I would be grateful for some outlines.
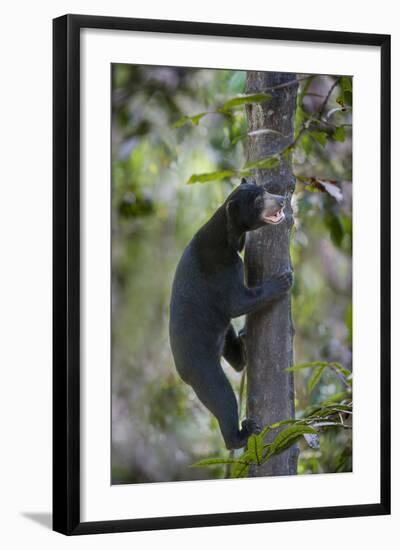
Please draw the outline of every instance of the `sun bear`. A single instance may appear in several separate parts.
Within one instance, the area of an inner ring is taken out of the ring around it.
[[[267,224],[280,224],[284,219],[285,197],[278,195],[273,195],[251,181],[243,179],[209,220],[194,236],[184,251],[176,270],[171,293],[169,330],[171,348],[177,370],[182,380],[191,386],[200,400],[217,419],[227,449],[237,449],[245,446],[250,435],[260,430],[252,418],[244,420],[240,429],[237,402],[233,389],[220,364],[222,355],[235,370],[240,371],[245,367],[245,356],[242,339],[236,333],[230,319],[254,312],[289,290],[292,284],[292,272],[287,271],[265,281],[262,285],[250,288],[245,285],[243,263],[239,253],[243,249],[246,232],[257,229]]]

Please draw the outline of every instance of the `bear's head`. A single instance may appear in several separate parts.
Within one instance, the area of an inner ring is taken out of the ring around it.
[[[242,179],[241,184],[231,193],[226,202],[226,207],[229,224],[240,231],[250,231],[268,224],[279,225],[285,218],[284,210],[286,198],[282,196],[269,193],[264,187],[256,185],[255,182],[249,179]]]

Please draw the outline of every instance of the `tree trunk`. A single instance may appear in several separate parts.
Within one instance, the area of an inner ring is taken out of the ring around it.
[[[248,396],[247,407],[249,416],[253,418],[263,427],[277,421],[294,417],[294,390],[293,375],[284,371],[293,363],[293,332],[290,294],[277,300],[261,311],[247,316]],[[246,105],[249,135],[247,156],[249,161],[255,161],[281,151],[293,141],[294,119],[298,86],[296,82],[285,86],[279,86],[296,80],[296,74],[269,72],[247,72],[247,93],[266,91],[272,95],[272,99],[264,103]],[[248,234],[245,249],[245,262],[247,282],[249,286],[259,285],[270,276],[291,268],[289,243],[293,222],[291,200],[295,181],[292,171],[291,154],[282,158],[278,167],[266,170],[256,170],[254,175],[258,185],[264,185],[270,192],[288,196],[285,211],[286,219],[277,226],[269,225]],[[270,459],[267,463],[252,470],[250,475],[256,476],[297,474],[298,447],[293,447],[287,451]],[[275,131],[250,135],[254,131],[267,129]]]

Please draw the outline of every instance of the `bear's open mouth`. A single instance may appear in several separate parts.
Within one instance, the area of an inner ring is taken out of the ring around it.
[[[282,208],[274,214],[272,215],[267,216],[263,216],[264,221],[268,223],[277,224],[278,224],[283,221],[283,220],[285,217],[285,215],[283,211],[283,208]]]

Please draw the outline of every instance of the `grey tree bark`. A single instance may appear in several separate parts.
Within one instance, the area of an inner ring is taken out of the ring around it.
[[[277,421],[294,417],[294,391],[293,374],[284,371],[293,363],[293,331],[290,294],[277,300],[261,311],[248,315],[246,340],[248,363],[247,369],[248,383],[248,396],[247,405],[248,415],[256,420],[262,427]],[[246,94],[266,91],[272,95],[272,100],[261,104],[247,104],[246,109],[249,134],[247,156],[249,161],[255,161],[281,151],[293,142],[294,120],[298,83],[295,74],[270,72],[247,72]],[[248,286],[258,285],[267,278],[291,267],[289,242],[293,220],[291,202],[295,181],[292,171],[291,155],[283,157],[276,169],[256,170],[254,175],[258,185],[265,185],[269,192],[288,196],[285,211],[286,219],[277,226],[269,225],[248,234],[245,249],[245,265]],[[298,447],[293,447],[258,467],[254,467],[250,475],[257,476],[297,474]],[[273,130],[273,132],[252,133],[260,130]]]

